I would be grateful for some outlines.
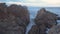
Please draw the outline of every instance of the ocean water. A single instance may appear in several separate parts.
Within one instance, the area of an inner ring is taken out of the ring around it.
[[[29,31],[33,25],[35,25],[34,21],[33,21],[37,14],[38,10],[40,10],[42,7],[28,7],[28,9],[30,13],[30,22],[26,29],[26,34],[28,34]],[[44,7],[46,10],[47,10],[60,16],[60,7]],[[57,21],[60,25],[60,20],[58,20]]]

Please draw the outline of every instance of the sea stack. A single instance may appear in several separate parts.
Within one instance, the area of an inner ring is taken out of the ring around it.
[[[29,32],[29,34],[46,34],[47,28],[49,28],[50,29],[53,25],[57,25],[57,20],[56,22],[57,18],[57,14],[51,13],[53,12],[48,11],[44,8],[43,8],[39,10],[35,19],[35,23],[36,25],[32,27],[32,28]]]

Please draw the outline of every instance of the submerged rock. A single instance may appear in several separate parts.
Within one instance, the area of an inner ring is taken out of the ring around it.
[[[27,7],[25,7],[18,5],[14,5],[14,4],[8,7],[7,6],[5,3],[0,3],[0,34],[25,34],[26,28],[27,24],[28,25],[30,18],[29,17],[29,13]]]
[[[43,8],[40,10],[39,10],[35,19],[35,22],[36,26],[33,26],[29,32],[29,34],[46,34],[47,28],[51,28],[52,26],[57,24],[57,20],[56,22],[57,18],[57,15],[48,11]]]

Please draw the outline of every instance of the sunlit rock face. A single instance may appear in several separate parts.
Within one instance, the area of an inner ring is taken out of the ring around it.
[[[22,6],[18,5],[14,5],[14,4],[8,7],[7,7],[5,3],[0,3],[0,34],[25,34],[26,28],[26,27],[28,24],[30,19],[29,18],[29,13],[27,9],[27,7]],[[5,9],[4,10],[4,8],[5,8]]]
[[[36,25],[32,27],[30,31],[29,30],[29,34],[46,34],[47,28],[51,28],[52,26],[57,24],[57,20],[56,22],[57,18],[57,15],[48,11],[43,8],[40,10],[39,10],[35,19],[35,23]]]
[[[48,32],[48,34],[60,34],[60,24],[56,26],[53,26]]]

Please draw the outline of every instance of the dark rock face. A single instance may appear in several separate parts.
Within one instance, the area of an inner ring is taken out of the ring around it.
[[[48,11],[47,11],[43,8],[40,10],[39,10],[37,15],[35,19],[35,23],[36,25],[32,27],[32,28],[29,32],[29,34],[46,34],[46,32],[47,28],[51,28],[52,26],[57,24],[57,23],[56,19],[57,21],[57,15]]]
[[[26,27],[28,24],[30,19],[29,18],[29,13],[27,9],[27,7],[25,7],[18,5],[14,5],[14,4],[8,7],[7,7],[5,3],[0,3],[0,34],[25,34]]]

